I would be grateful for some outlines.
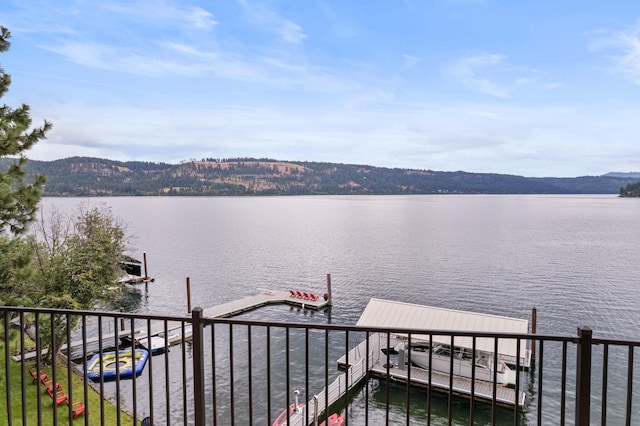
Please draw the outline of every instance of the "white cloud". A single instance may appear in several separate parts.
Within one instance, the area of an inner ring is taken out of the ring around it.
[[[283,17],[277,12],[265,3],[254,2],[250,3],[245,0],[239,0],[239,2],[244,9],[248,17],[253,23],[261,26],[269,31],[279,35],[282,40],[288,43],[295,44],[300,44],[307,37],[302,27],[294,22]]]
[[[537,80],[528,76],[528,75],[540,73],[535,69],[510,65],[505,61],[506,57],[502,55],[485,52],[477,52],[472,55],[459,59],[449,66],[448,71],[461,83],[481,93],[495,97],[504,98],[510,98],[519,87],[535,83]],[[526,78],[519,75],[523,73],[527,74]]]
[[[403,69],[407,69],[411,68],[416,65],[420,62],[420,58],[419,57],[407,54],[403,54],[402,56],[404,60]]]
[[[145,1],[123,2],[106,2],[101,5],[105,11],[118,14],[128,20],[140,22],[146,24],[153,23],[156,25],[169,24],[173,24],[187,30],[191,30],[195,29],[208,31],[212,29],[217,23],[212,14],[208,11],[199,7],[187,7],[181,6],[179,2],[173,3],[169,1],[161,0],[153,0],[155,1],[143,0]]]
[[[616,72],[620,73],[635,84],[640,85],[640,19],[634,27],[628,29],[623,31],[604,31],[600,33],[601,37],[594,41],[590,46],[593,50],[600,51],[604,51],[612,61]]]

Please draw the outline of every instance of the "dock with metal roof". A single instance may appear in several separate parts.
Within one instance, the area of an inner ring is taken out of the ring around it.
[[[451,376],[445,373],[421,368],[408,364],[401,364],[387,357],[382,350],[388,347],[392,348],[403,340],[399,337],[378,333],[373,333],[365,340],[351,350],[348,355],[342,357],[337,360],[338,367],[347,370],[354,368],[358,369],[362,365],[366,365],[371,376],[382,379],[389,377],[391,381],[406,383],[416,387],[427,388],[443,393],[449,393],[450,389],[453,394],[465,398],[472,398],[480,402],[492,403],[494,396],[493,383],[481,381],[455,375]],[[495,395],[496,404],[505,407],[513,407],[516,403],[521,409],[524,405],[525,393],[520,391],[516,398],[515,389],[497,385]],[[365,357],[368,352],[369,358],[368,364]]]
[[[479,313],[372,298],[357,322],[357,326],[372,328],[387,328],[433,330],[453,330],[461,332],[527,334],[529,330],[529,322],[525,319]],[[521,340],[519,352],[517,341],[513,339],[499,339],[497,352],[498,358],[508,363],[515,364],[519,353],[519,364],[522,369],[526,369],[530,366],[531,358],[531,351],[527,346],[527,340]],[[450,345],[452,338],[448,335],[431,335],[411,334],[412,342],[422,341]],[[475,339],[475,351],[494,352],[495,339],[479,337]],[[474,346],[474,338],[470,336],[455,336],[455,346],[471,350]]]

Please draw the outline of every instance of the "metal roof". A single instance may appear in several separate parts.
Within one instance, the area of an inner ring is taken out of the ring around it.
[[[528,333],[528,320],[465,311],[461,311],[373,298],[369,302],[356,325],[373,328],[380,327],[412,329],[500,333]],[[515,339],[499,339],[498,355],[510,357],[515,360],[517,353],[517,343]],[[494,338],[476,338],[476,350],[494,353]],[[473,337],[455,336],[453,346],[471,349],[473,345]],[[450,336],[439,336],[433,335],[433,342],[451,345]],[[411,334],[412,340],[429,340],[429,335]],[[527,341],[522,339],[520,357],[525,358]]]

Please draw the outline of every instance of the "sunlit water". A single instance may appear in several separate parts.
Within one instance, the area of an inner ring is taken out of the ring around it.
[[[135,238],[132,254],[138,257],[147,252],[149,275],[155,278],[136,310],[140,312],[178,314],[187,312],[185,281],[190,276],[193,306],[208,307],[238,299],[262,289],[325,291],[327,273],[331,273],[334,305],[330,313],[305,313],[282,305],[247,313],[246,318],[276,321],[354,324],[371,297],[529,319],[533,306],[538,312],[538,332],[548,334],[575,334],[577,325],[589,325],[597,336],[640,340],[640,321],[637,306],[640,301],[640,200],[611,196],[487,195],[451,196],[170,197],[77,199],[49,198],[42,203],[45,209],[55,206],[62,211],[72,211],[80,202],[109,205],[114,214],[124,219]],[[365,394],[371,409],[384,417],[385,387],[376,381],[355,396],[348,413],[353,424],[363,423]],[[543,389],[544,420],[557,424],[559,386],[551,383]],[[406,396],[403,388],[392,388],[391,422],[404,423]],[[551,346],[545,349],[544,373],[557,380],[561,349]],[[626,386],[626,358],[622,357],[623,367],[612,366],[608,381],[623,390]],[[610,390],[611,422],[624,413],[624,401],[615,401],[615,390]],[[536,383],[528,395],[531,405],[523,421],[536,419]],[[424,407],[420,407],[421,394],[417,390],[411,400],[412,414],[424,419]],[[318,389],[310,389],[311,394],[319,392],[324,383],[323,365],[317,370]],[[447,414],[447,400],[434,402],[436,412]],[[264,413],[254,413],[254,424],[266,424]],[[266,393],[265,384],[256,383],[255,394]],[[257,342],[264,340],[263,331],[255,330]],[[179,366],[180,349],[171,352]],[[478,424],[484,424],[486,416],[480,413]],[[456,417],[455,423],[466,424],[465,419]],[[263,347],[255,360],[261,363]],[[336,376],[332,360],[331,377]],[[276,415],[282,407],[272,407]],[[594,377],[595,388],[600,377]],[[224,391],[218,389],[224,402]]]

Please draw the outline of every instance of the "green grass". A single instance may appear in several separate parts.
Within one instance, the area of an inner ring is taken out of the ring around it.
[[[14,425],[38,425],[38,412],[37,397],[38,387],[34,384],[31,376],[28,371],[30,367],[35,372],[35,362],[26,362],[23,376],[20,362],[9,360],[10,376],[11,418]],[[101,396],[89,386],[88,395],[88,401],[84,401],[84,382],[74,373],[72,377],[73,402],[83,401],[90,411],[88,415],[89,425],[101,425],[100,410]],[[6,394],[5,351],[4,342],[0,341],[0,365],[2,369],[0,376],[0,423],[4,424],[7,420]],[[53,402],[47,393],[45,388],[42,384],[40,388],[41,417],[43,425],[53,425],[54,413]],[[105,400],[104,405],[104,425],[117,425],[117,411],[115,406]],[[67,386],[68,371],[65,365],[56,365],[56,380],[66,392]],[[69,414],[67,404],[62,404],[55,409],[57,414],[57,424],[64,425],[69,425]],[[122,425],[132,425],[137,424],[132,417],[122,412],[120,418]],[[23,382],[25,391],[26,417],[23,422],[22,411],[23,398],[22,394]],[[84,425],[86,421],[83,414],[73,422],[78,425]],[[51,378],[51,368],[45,368],[41,370]],[[10,348],[17,347],[13,339],[10,343]]]

